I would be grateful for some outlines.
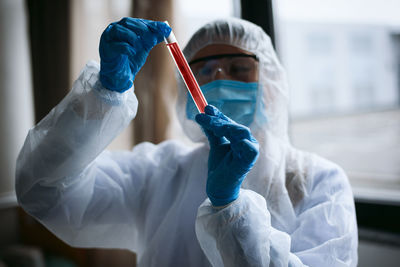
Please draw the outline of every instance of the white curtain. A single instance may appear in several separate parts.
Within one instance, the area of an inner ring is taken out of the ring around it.
[[[32,92],[31,64],[30,59],[28,36],[27,14],[24,0],[1,0],[0,5],[0,112],[0,208],[11,204],[15,204],[14,184],[16,159],[28,131],[33,124],[34,118]]]

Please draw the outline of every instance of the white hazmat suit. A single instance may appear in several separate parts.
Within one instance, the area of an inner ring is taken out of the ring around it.
[[[205,137],[196,123],[187,119],[185,112],[187,93],[180,80],[177,109],[181,124],[190,138],[204,144],[195,148],[188,147],[176,141],[166,141],[158,145],[143,143],[126,152],[102,151],[135,117],[138,104],[133,89],[121,94],[103,88],[98,79],[99,65],[92,61],[84,68],[69,94],[40,123],[30,130],[17,162],[16,189],[19,202],[26,211],[35,217],[56,235],[72,246],[85,247],[124,248],[136,252],[140,266],[357,266],[357,229],[352,191],[345,173],[336,165],[315,155],[294,149],[288,141],[287,128],[287,110],[288,92],[284,72],[277,59],[269,38],[258,26],[238,19],[227,19],[212,22],[204,26],[194,35],[184,51],[189,62],[201,48],[211,44],[228,44],[253,53],[259,58],[259,105],[250,129],[260,144],[260,158],[243,183],[239,198],[225,208],[217,209],[212,206],[205,192],[209,148]],[[260,112],[267,116],[268,121],[256,119]]]

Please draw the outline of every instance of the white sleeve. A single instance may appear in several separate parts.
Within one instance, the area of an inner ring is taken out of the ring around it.
[[[16,192],[19,203],[25,210],[44,224],[58,236],[71,245],[87,247],[91,246],[132,248],[127,246],[131,243],[133,237],[126,233],[133,230],[123,227],[132,223],[134,207],[129,205],[134,199],[124,192],[124,188],[131,188],[128,170],[108,153],[103,153],[99,155],[112,140],[125,128],[136,115],[138,103],[132,89],[122,93],[115,92],[104,89],[98,79],[99,65],[95,62],[89,62],[75,82],[71,91],[46,117],[30,130],[17,160],[16,179]],[[108,238],[111,234],[114,238]]]
[[[357,266],[357,229],[354,206],[351,190],[344,174],[339,170],[317,173],[310,185],[310,191],[303,203],[303,208],[295,223],[296,229],[291,233],[280,231],[271,226],[271,216],[264,197],[252,191],[242,189],[239,198],[227,207],[220,210],[214,209],[208,199],[199,207],[196,224],[196,232],[198,240],[203,250],[214,267],[221,266]]]

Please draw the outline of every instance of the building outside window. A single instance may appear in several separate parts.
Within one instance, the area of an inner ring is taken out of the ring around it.
[[[290,132],[294,145],[302,149],[313,151],[341,165],[349,176],[356,197],[400,201],[400,40],[400,18],[395,10],[400,10],[400,1],[354,0],[349,1],[343,0],[327,1],[305,0],[301,1],[282,0],[274,2],[277,39],[277,49],[288,74],[291,91],[290,113],[291,117]]]

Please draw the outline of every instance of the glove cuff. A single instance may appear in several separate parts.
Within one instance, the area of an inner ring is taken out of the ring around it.
[[[231,203],[236,200],[239,196],[239,194],[240,190],[236,190],[238,191],[236,192],[230,196],[226,198],[217,198],[210,195],[208,195],[208,197],[210,200],[213,206],[218,208],[222,208],[229,205]]]
[[[116,62],[109,62],[102,60],[101,62],[100,77],[100,81],[103,86],[104,87],[109,90],[114,91],[120,92],[124,92],[132,87],[134,77],[130,69],[129,60],[127,56],[121,56],[120,60]]]

